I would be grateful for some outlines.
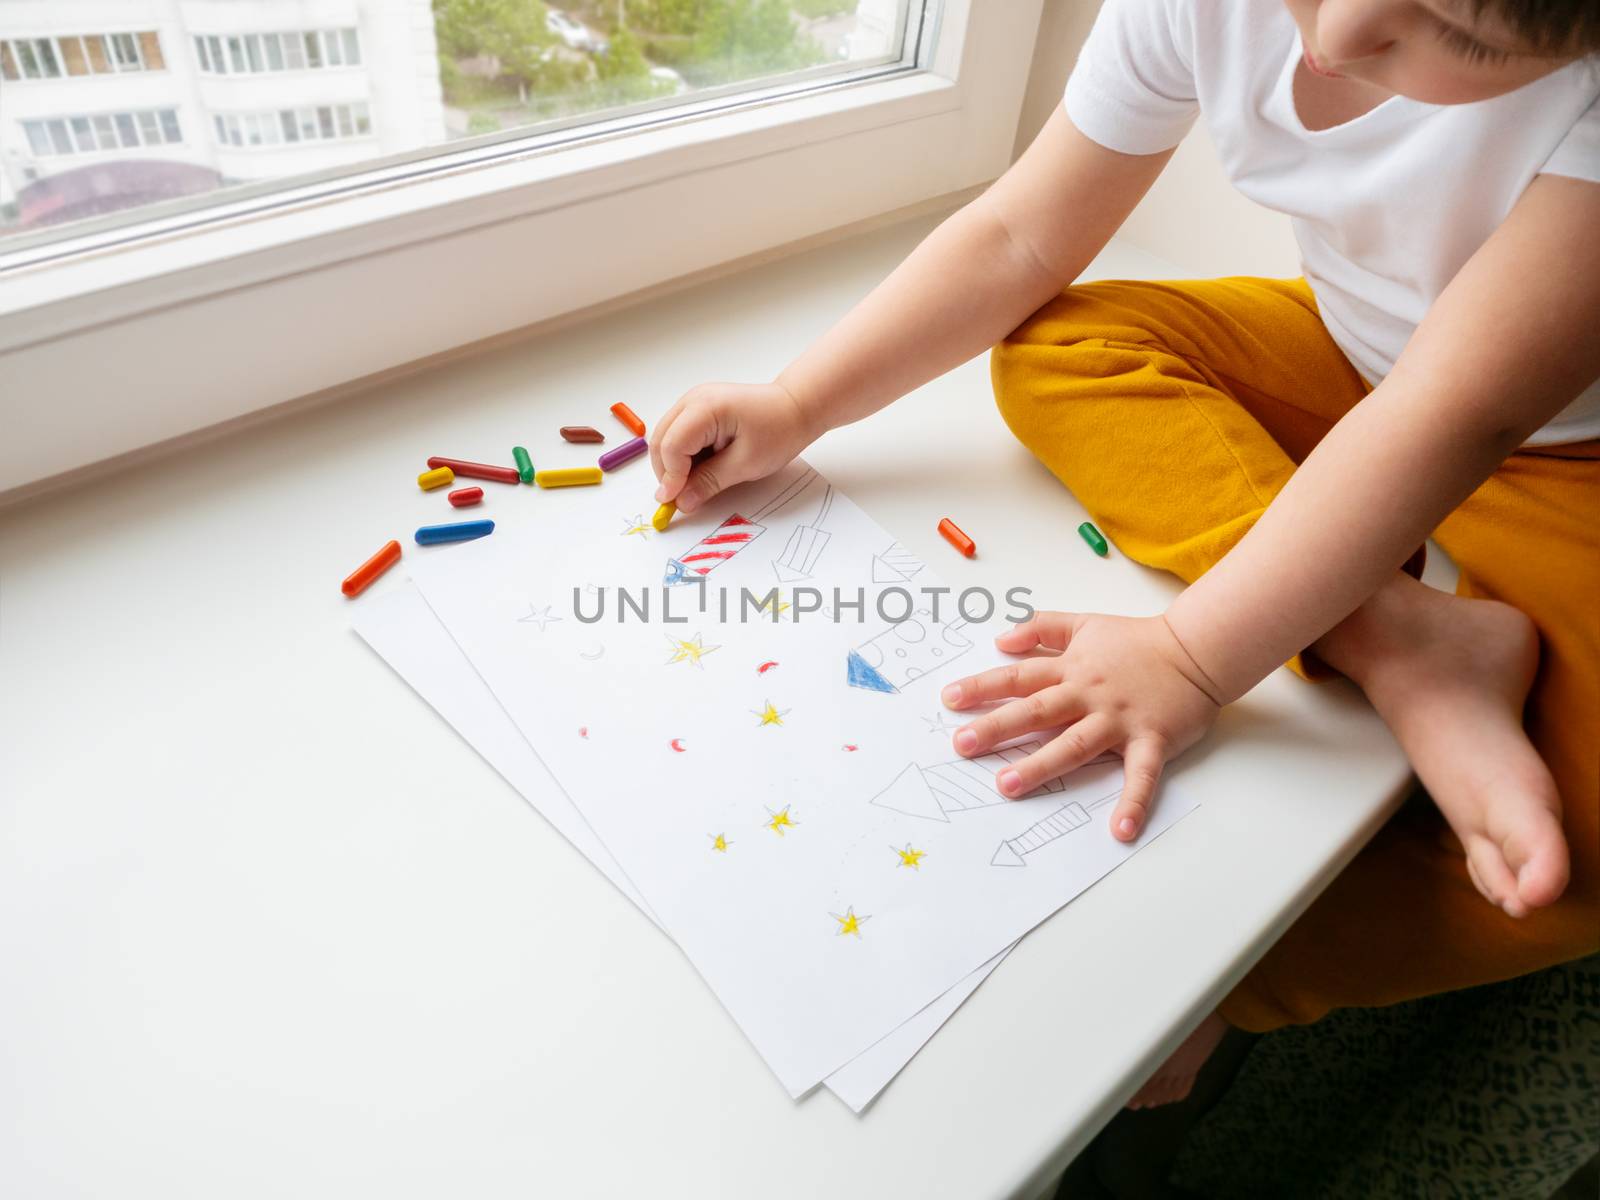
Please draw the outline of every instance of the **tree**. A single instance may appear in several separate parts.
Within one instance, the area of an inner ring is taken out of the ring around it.
[[[433,0],[435,26],[441,57],[493,57],[503,73],[517,80],[522,101],[526,102],[528,87],[537,89],[551,68],[551,51],[557,40],[546,24],[546,5],[540,0]]]

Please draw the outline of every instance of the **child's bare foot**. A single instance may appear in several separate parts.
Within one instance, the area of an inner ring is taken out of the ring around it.
[[[1150,1108],[1183,1100],[1188,1096],[1201,1069],[1220,1043],[1228,1028],[1224,1020],[1214,1012],[1205,1018],[1131,1098],[1125,1107],[1132,1109]]]
[[[1400,575],[1315,645],[1319,654],[1358,683],[1400,742],[1422,782],[1462,843],[1471,880],[1483,895],[1514,918],[1558,899],[1568,882],[1569,852],[1560,823],[1560,800],[1552,777],[1522,728],[1522,711],[1538,662],[1538,636],[1530,620],[1518,610],[1500,602],[1459,598]]]

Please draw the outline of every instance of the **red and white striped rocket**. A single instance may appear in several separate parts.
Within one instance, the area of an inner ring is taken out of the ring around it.
[[[665,582],[670,585],[693,581],[695,577],[703,578],[712,570],[733,557],[767,528],[736,513],[726,519],[685,554],[668,562]]]

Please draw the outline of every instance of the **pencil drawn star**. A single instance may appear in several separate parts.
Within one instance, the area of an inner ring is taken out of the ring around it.
[[[760,718],[759,725],[764,727],[769,725],[780,726],[784,723],[782,719],[790,710],[777,710],[771,702],[767,701],[763,710],[751,710],[752,713]]]
[[[673,648],[673,654],[667,661],[667,665],[685,661],[699,667],[703,656],[721,647],[718,646],[704,646],[703,635],[696,634],[694,638],[686,640],[673,638],[669,635],[667,639]]]
[[[530,602],[528,615],[517,619],[519,623],[535,624],[541,633],[545,631],[548,624],[559,622],[562,618],[553,614],[549,605],[544,606],[542,611],[536,611],[534,607]]]
[[[945,713],[941,711],[923,718],[927,724],[929,732],[942,733],[960,725],[960,720],[953,721],[947,720]]]
[[[899,857],[898,867],[909,867],[913,869],[919,869],[920,860],[926,856],[926,851],[914,849],[909,843],[902,849],[895,849],[891,847]]]
[[[847,913],[843,916],[832,913],[828,914],[838,922],[840,927],[836,932],[837,935],[842,936],[847,934],[856,936],[858,939],[861,935],[860,926],[868,920],[871,916],[853,914],[853,906],[846,909]]]
[[[790,814],[790,805],[776,812],[768,808],[769,820],[764,826],[771,829],[780,837],[784,836],[785,828],[792,828],[798,825],[798,821]]]
[[[726,853],[728,846],[732,844],[730,840],[726,838],[724,834],[720,833],[711,837],[713,851],[721,853]]]
[[[769,594],[756,608],[757,612],[776,621],[784,620],[784,615],[793,607],[790,603],[784,600],[775,592]]]
[[[642,512],[629,518],[624,518],[623,522],[626,527],[624,531],[620,536],[638,535],[648,540],[653,527],[643,519]]]

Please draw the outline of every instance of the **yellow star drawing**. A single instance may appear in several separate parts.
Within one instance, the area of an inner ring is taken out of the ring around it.
[[[908,842],[904,849],[895,849],[895,853],[899,856],[900,861],[898,866],[919,869],[920,860],[926,855],[926,851],[914,849]]]
[[[759,725],[764,726],[770,725],[783,726],[783,718],[790,710],[777,710],[769,700],[762,711],[751,710],[752,713],[760,718]]]
[[[776,812],[768,808],[769,820],[764,826],[771,829],[780,837],[784,836],[785,829],[797,826],[798,822],[790,813],[789,806],[785,805],[783,809]]]
[[[731,843],[726,839],[724,834],[720,833],[711,837],[712,845],[712,849],[717,852],[726,853],[728,847]]]
[[[639,535],[647,539],[652,531],[652,527],[649,523],[645,522],[642,513],[624,519],[624,523],[627,527],[621,536]]]
[[[676,639],[668,636],[669,643],[673,648],[673,654],[667,661],[668,665],[686,660],[699,667],[702,657],[721,647],[703,645],[703,635],[698,634],[691,640]]]
[[[860,926],[871,918],[865,915],[861,916],[854,915],[853,906],[848,908],[845,916],[831,913],[829,915],[839,922],[840,927],[835,933],[840,936],[850,934],[859,938],[861,935]]]
[[[785,612],[791,608],[791,603],[782,600],[778,594],[770,594],[757,608],[757,611],[778,620],[782,619]]]

